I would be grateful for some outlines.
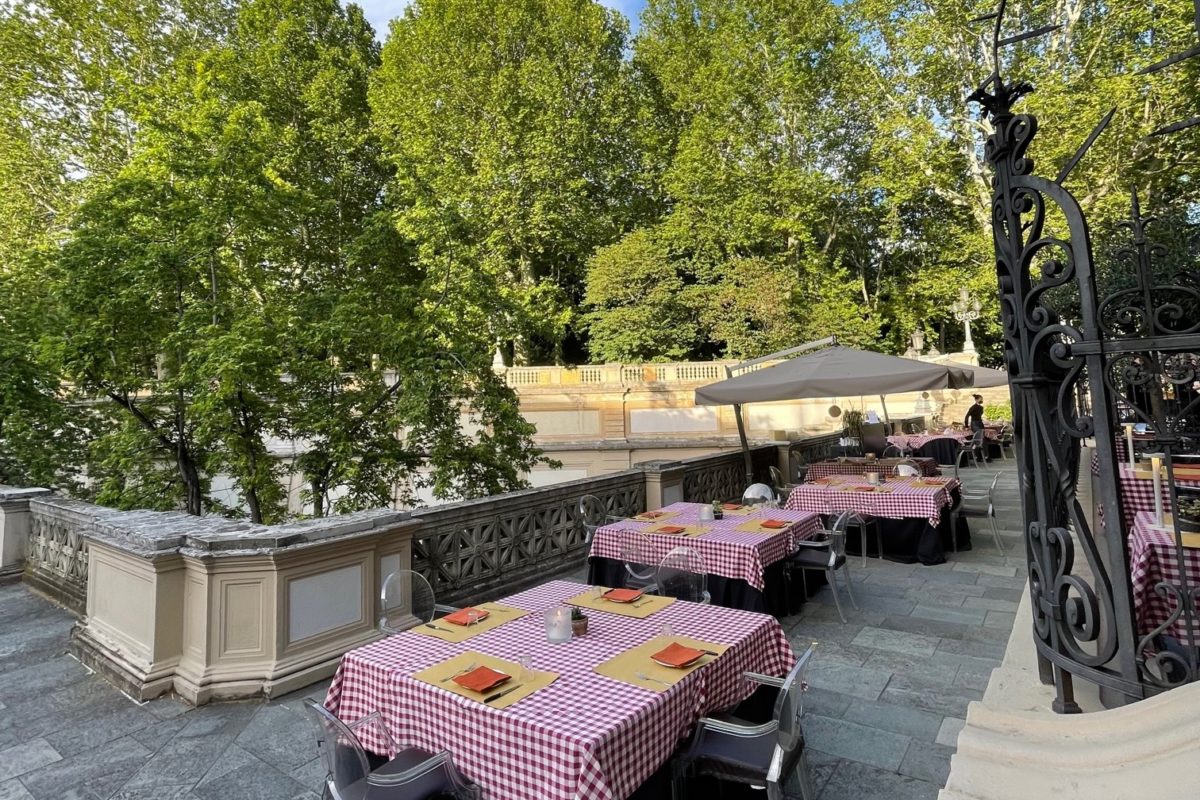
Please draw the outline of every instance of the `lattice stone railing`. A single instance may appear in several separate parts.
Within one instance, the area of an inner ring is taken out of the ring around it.
[[[30,501],[31,520],[26,552],[25,579],[73,611],[82,614],[86,605],[88,558],[88,547],[83,535],[99,520],[122,513],[114,510],[60,497],[48,496]]]
[[[714,456],[703,456],[680,461],[684,467],[683,484],[683,494],[685,502],[711,502],[715,500],[725,501],[740,498],[747,485],[744,455],[739,449]],[[751,448],[751,458],[755,482],[770,483],[769,466],[777,464],[778,447],[774,445],[764,445]]]
[[[582,564],[588,547],[577,509],[579,498],[588,494],[600,497],[611,515],[629,516],[645,510],[646,478],[641,468],[415,511],[412,516],[423,523],[413,545],[413,568],[428,577],[440,602],[455,604],[497,594],[498,590],[510,591],[545,579],[549,574]]]

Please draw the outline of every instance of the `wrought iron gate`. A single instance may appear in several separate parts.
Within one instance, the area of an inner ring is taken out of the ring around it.
[[[1180,505],[1185,491],[1175,487],[1178,472],[1200,445],[1200,281],[1195,273],[1162,274],[1163,249],[1151,243],[1135,192],[1127,228],[1130,241],[1119,253],[1123,269],[1113,276],[1098,276],[1087,221],[1064,181],[1113,116],[1111,111],[1054,180],[1036,175],[1029,151],[1038,131],[1037,118],[1013,110],[1033,86],[1004,80],[1001,69],[1001,48],[1054,30],[1053,26],[1002,38],[1005,3],[981,20],[994,21],[994,72],[972,96],[995,127],[984,152],[994,171],[992,217],[1006,364],[1010,379],[1035,637],[1043,679],[1056,685],[1055,711],[1077,712],[1072,679],[1081,676],[1130,701],[1198,678],[1198,574],[1189,575]],[[1161,576],[1131,575],[1127,496],[1156,492],[1157,481],[1142,479],[1146,463],[1131,468],[1133,454],[1120,450],[1126,439],[1116,433],[1123,423],[1143,426],[1164,467],[1164,518],[1144,514],[1136,519],[1148,533],[1165,539],[1168,563]],[[1076,493],[1082,469],[1095,473],[1097,524]],[[1082,442],[1095,437],[1095,463],[1081,464]],[[1162,611],[1155,625],[1147,626],[1146,603]],[[1198,118],[1163,129],[1164,134],[1200,123]],[[1198,47],[1155,68],[1200,54]]]

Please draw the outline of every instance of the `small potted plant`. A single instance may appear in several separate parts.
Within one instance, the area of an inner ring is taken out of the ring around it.
[[[573,636],[582,636],[587,634],[588,630],[588,618],[580,607],[572,607],[571,612],[571,623]]]
[[[1180,499],[1178,503],[1179,513],[1179,527],[1180,531],[1190,533],[1200,532],[1200,497],[1193,497],[1195,498]]]
[[[723,504],[718,500],[714,500],[712,503],[713,519],[723,519]]]

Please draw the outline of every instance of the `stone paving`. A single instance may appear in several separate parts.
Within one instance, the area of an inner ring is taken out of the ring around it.
[[[798,653],[812,640],[820,643],[808,678],[813,689],[806,696],[806,732],[819,800],[921,800],[935,798],[944,781],[969,701],[981,698],[992,669],[1000,663],[1024,582],[1012,461],[962,471],[968,486],[986,486],[995,472],[1001,472],[999,514],[1007,560],[996,551],[982,521],[972,521],[975,547],[934,568],[870,560],[864,570],[856,558],[850,563],[859,610],[844,602],[848,623],[840,623],[827,586],[798,615],[783,620]],[[137,705],[64,653],[72,617],[18,583],[0,586],[0,800],[315,800],[323,777],[310,724],[302,709],[303,698],[324,696],[325,682],[271,702],[220,703],[194,709],[171,697]]]

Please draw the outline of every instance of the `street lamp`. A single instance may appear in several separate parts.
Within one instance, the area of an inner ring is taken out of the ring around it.
[[[964,352],[971,353],[976,352],[971,331],[971,322],[979,318],[981,314],[981,304],[979,300],[972,300],[966,287],[961,287],[958,300],[950,306],[955,319],[964,323],[965,333]]]

